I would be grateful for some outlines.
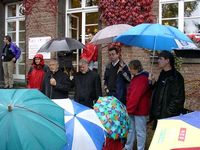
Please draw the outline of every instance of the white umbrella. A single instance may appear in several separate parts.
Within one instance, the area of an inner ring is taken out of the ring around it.
[[[80,149],[89,150],[101,150],[104,142],[105,140],[105,135],[106,131],[105,130],[94,110],[85,106],[75,102],[75,101],[68,99],[55,99],[57,100],[53,100],[53,101],[65,110],[65,118],[64,116],[66,133],[67,144],[65,148],[65,150],[82,150]]]
[[[131,28],[132,28],[132,26],[127,24],[118,24],[114,25],[108,26],[96,33],[90,42],[90,43],[97,44],[104,44],[111,43],[113,42],[113,38],[114,38],[119,35]]]

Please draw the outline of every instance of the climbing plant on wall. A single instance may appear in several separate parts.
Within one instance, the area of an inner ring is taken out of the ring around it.
[[[99,9],[101,14],[100,18],[102,22],[106,25],[120,24],[124,23],[129,24],[134,26],[144,22],[149,23],[153,22],[153,19],[154,17],[151,11],[152,7],[153,0],[100,0],[99,3]]]

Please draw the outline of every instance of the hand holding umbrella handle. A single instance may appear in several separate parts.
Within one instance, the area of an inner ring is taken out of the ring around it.
[[[56,86],[56,80],[52,77],[50,80],[50,84],[54,86]]]

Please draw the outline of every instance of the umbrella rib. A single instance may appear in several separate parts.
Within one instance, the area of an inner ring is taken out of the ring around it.
[[[14,105],[16,106],[13,107],[15,107],[27,110],[28,111],[38,115],[43,118],[47,120],[53,124],[58,127],[65,132],[65,129],[60,126],[46,117],[41,114],[30,109],[23,107]]]

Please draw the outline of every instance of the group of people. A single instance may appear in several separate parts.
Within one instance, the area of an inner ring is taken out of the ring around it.
[[[184,80],[182,76],[175,68],[175,60],[173,54],[168,51],[162,51],[159,55],[158,66],[161,71],[156,82],[154,75],[144,71],[142,64],[139,60],[132,60],[128,65],[121,59],[119,50],[115,47],[108,48],[108,56],[110,61],[105,68],[104,77],[104,85],[101,86],[101,80],[99,75],[96,71],[89,68],[89,61],[82,56],[79,62],[79,72],[75,73],[74,78],[71,78],[62,71],[59,67],[59,62],[55,59],[51,59],[48,66],[44,64],[43,54],[36,54],[33,59],[33,61],[27,76],[27,88],[36,88],[52,99],[56,99],[67,98],[70,89],[74,88],[74,100],[93,109],[93,104],[97,101],[98,97],[102,95],[102,87],[103,87],[105,95],[114,96],[122,102],[126,107],[131,121],[127,139],[124,141],[123,150],[132,150],[136,138],[137,141],[137,150],[145,150],[146,130],[147,121],[153,122],[153,129],[155,129],[157,124],[157,120],[160,119],[179,115],[181,114],[184,106],[185,97]],[[13,80],[7,79],[12,73],[9,69],[6,70],[6,66],[13,66],[17,59],[19,58],[20,54],[16,47],[11,42],[9,36],[4,38],[5,44],[2,57],[3,63],[5,84],[5,88],[9,87],[13,88]],[[118,149],[116,146],[116,141],[114,141],[109,144],[104,146],[104,150],[109,149]]]
[[[104,150],[109,149],[119,149],[115,146],[121,142],[125,150],[132,150],[136,138],[137,141],[137,150],[144,150],[147,135],[146,131],[147,121],[153,122],[153,129],[155,129],[158,119],[176,116],[182,113],[185,99],[184,80],[182,76],[175,68],[175,62],[173,54],[167,51],[162,51],[159,55],[158,66],[161,71],[157,81],[155,79],[153,75],[144,70],[140,60],[132,60],[127,66],[125,63],[120,57],[120,53],[118,49],[114,47],[108,49],[108,54],[110,62],[107,64],[104,75],[104,85],[103,85],[106,95],[110,96],[114,96],[120,100],[126,106],[131,122],[126,142],[122,143],[119,139],[118,141],[107,142],[108,145],[104,146]],[[60,70],[58,61],[54,59],[50,60],[48,68],[45,64],[41,54],[36,54],[33,60],[33,62],[27,77],[29,88],[37,88],[49,97],[53,99],[60,98],[68,98],[68,92],[73,86],[75,91],[74,100],[93,109],[93,104],[97,101],[98,97],[102,95],[102,88],[99,74],[95,71],[90,69],[88,60],[82,58],[79,62],[79,72],[77,72],[72,80],[62,71]]]

